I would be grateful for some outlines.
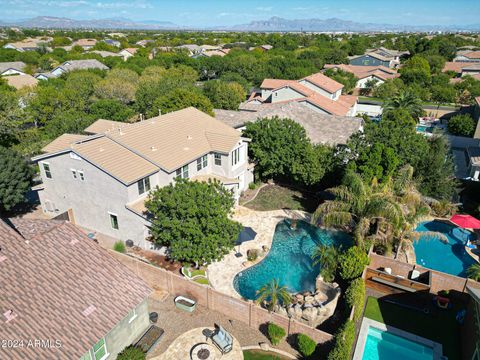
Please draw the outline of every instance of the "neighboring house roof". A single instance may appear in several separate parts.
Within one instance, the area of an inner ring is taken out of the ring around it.
[[[42,347],[26,346],[1,350],[3,354],[10,359],[61,359],[78,359],[109,332],[151,293],[151,289],[137,276],[73,225],[65,221],[45,220],[12,219],[6,222],[0,219],[0,236],[2,240],[0,254],[0,265],[2,272],[0,279],[0,286],[2,294],[0,298],[0,338],[24,340],[46,339],[62,341],[60,347]]]
[[[262,118],[270,118],[276,116],[283,118],[290,118],[304,127],[309,137],[314,143],[334,144],[345,144],[352,134],[362,129],[363,123],[363,119],[355,117],[351,117],[327,115],[319,113],[297,102],[291,102],[287,103],[282,103],[272,104],[268,106],[257,106],[258,111],[243,111],[221,110],[215,110],[216,118],[226,124],[235,128],[243,127],[246,123],[255,121]]]
[[[10,69],[13,69],[19,71],[23,71],[26,66],[27,65],[23,62],[19,61],[14,61],[16,62],[0,62],[0,74],[1,74]]]
[[[35,87],[38,83],[38,79],[28,74],[23,74],[25,75],[21,75],[7,76],[3,78],[6,79],[6,80],[9,86],[11,86],[17,89],[20,89],[26,87]]]
[[[260,84],[260,88],[265,89],[275,89],[283,86],[287,84],[291,84],[298,83],[296,80],[292,80],[274,79],[264,79],[261,85]]]
[[[96,121],[84,130],[84,132],[92,134],[100,134],[105,133],[109,131],[117,130],[124,127],[129,125],[129,123],[125,123],[117,121],[103,119],[99,119]]]
[[[443,72],[452,71],[457,73],[461,73],[463,68],[469,66],[473,65],[472,64],[471,62],[446,62],[443,69],[442,70]]]
[[[65,71],[81,70],[88,69],[93,69],[108,70],[109,68],[105,65],[99,61],[95,59],[86,59],[84,60],[69,60],[65,62],[53,70],[52,71],[52,72],[59,68],[63,69]]]
[[[81,39],[74,41],[72,44],[72,46],[95,46],[97,42],[97,40],[95,39]]]
[[[320,73],[313,74],[303,79],[304,80],[308,81],[321,88],[331,93],[334,93],[339,90],[343,89],[344,85],[330,78],[319,72]]]
[[[480,51],[470,51],[472,52],[463,53],[462,56],[466,57],[470,59],[480,59]]]
[[[356,96],[350,97],[346,97],[340,96],[339,100],[335,101],[324,96],[316,94],[308,97],[304,99],[298,100],[301,102],[305,101],[316,106],[333,115],[342,116],[346,116],[350,110],[357,98]],[[350,99],[354,99],[355,100],[352,104]]]
[[[391,69],[381,65],[377,66],[361,66],[357,65],[335,64],[327,64],[323,67],[326,69],[339,69],[346,72],[352,73],[355,77],[359,79],[363,79],[372,76],[385,80],[395,78],[400,76],[395,69]]]
[[[16,48],[17,49],[23,49],[27,48],[27,49],[31,48],[34,49],[39,47],[41,42],[31,41],[19,41],[21,42],[17,42],[9,43],[5,44],[4,47],[8,45],[10,45]]]
[[[43,152],[48,153],[54,153],[65,150],[70,148],[72,144],[78,141],[88,138],[88,136],[79,134],[71,134],[65,133],[67,134],[63,134],[54,140],[44,147],[42,149]]]
[[[122,52],[127,52],[131,54],[131,55],[135,55],[138,50],[138,48],[126,48],[121,51]]]
[[[91,51],[91,53],[95,53],[100,55],[103,58],[111,56],[118,57],[123,55],[116,53],[108,51],[93,50],[95,51]]]
[[[223,50],[209,50],[202,53],[207,57],[218,56],[223,57],[227,55],[229,53]]]

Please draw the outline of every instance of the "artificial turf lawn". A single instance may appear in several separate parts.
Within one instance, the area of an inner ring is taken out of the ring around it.
[[[449,360],[460,360],[461,347],[460,342],[460,325],[455,321],[455,316],[458,309],[440,310],[430,314],[425,314],[420,311],[411,310],[392,303],[388,303],[369,296],[366,306],[364,316],[373,320],[401,329],[442,344],[443,348],[443,355],[447,356]]]
[[[276,354],[271,353],[258,350],[248,350],[243,352],[244,358],[244,360],[283,360],[287,358],[283,357],[282,357]]]

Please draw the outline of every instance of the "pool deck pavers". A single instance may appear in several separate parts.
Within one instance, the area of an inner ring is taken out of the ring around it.
[[[250,227],[256,232],[256,236],[254,240],[246,242],[240,246],[240,250],[243,255],[241,258],[235,256],[239,248],[238,246],[220,261],[211,264],[208,268],[208,276],[211,286],[215,289],[232,297],[241,298],[239,294],[235,291],[233,284],[233,279],[237,273],[255,264],[247,261],[247,251],[250,249],[258,249],[260,252],[264,245],[269,249],[271,248],[274,233],[277,223],[282,220],[293,217],[310,222],[310,214],[302,211],[283,210],[265,211],[257,211],[244,207],[240,206],[235,209],[233,219],[239,222],[245,227]]]

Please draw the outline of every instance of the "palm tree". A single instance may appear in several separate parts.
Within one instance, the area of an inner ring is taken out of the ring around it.
[[[467,270],[467,274],[468,278],[472,279],[476,281],[480,281],[480,264],[472,264]]]
[[[423,110],[421,100],[412,93],[410,91],[406,90],[391,98],[384,102],[383,107],[383,112],[386,113],[393,110],[397,110],[401,109],[405,110],[416,120],[423,114]]]
[[[285,286],[280,286],[277,279],[272,279],[271,281],[260,288],[257,292],[258,298],[257,296],[256,302],[260,304],[264,302],[266,303],[266,306],[269,311],[273,310],[277,304],[287,305],[291,303],[292,299],[290,294]]]
[[[338,252],[336,248],[330,245],[319,244],[315,249],[312,257],[314,265],[320,264],[320,272],[323,278],[327,282],[331,282],[334,280],[335,274],[338,264]]]

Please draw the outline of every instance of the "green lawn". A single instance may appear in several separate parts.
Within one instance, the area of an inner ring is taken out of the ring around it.
[[[311,194],[305,194],[299,191],[276,185],[268,185],[260,190],[256,198],[252,201],[246,204],[245,206],[252,209],[260,211],[265,211],[276,210],[286,208],[294,210],[303,210],[309,212],[313,212],[316,208],[319,202],[315,196]]]
[[[199,278],[197,278],[193,280],[195,282],[200,284],[209,285],[209,282],[207,278],[201,277]]]
[[[259,350],[248,350],[243,352],[244,358],[244,360],[287,360],[287,358],[277,354],[275,354],[271,352],[267,352]]]
[[[443,354],[447,356],[450,360],[461,359],[460,353],[461,349],[460,340],[460,327],[455,319],[456,309],[441,311],[429,314],[404,308],[397,305],[385,302],[369,296],[367,303],[364,316],[368,318],[415,334],[439,343],[443,344]]]

